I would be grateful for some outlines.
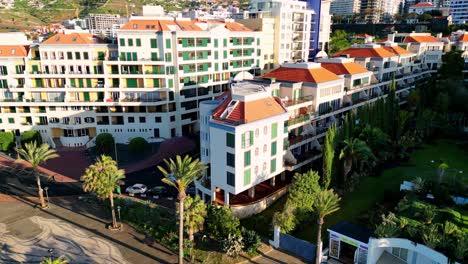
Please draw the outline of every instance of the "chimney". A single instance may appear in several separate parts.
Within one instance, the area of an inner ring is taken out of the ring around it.
[[[442,33],[437,33],[436,38],[441,39],[442,37]]]

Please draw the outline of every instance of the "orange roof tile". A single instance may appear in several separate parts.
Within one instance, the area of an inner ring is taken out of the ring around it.
[[[245,31],[249,32],[253,31],[253,30],[239,23],[233,22],[226,22],[224,27],[230,31]]]
[[[281,67],[274,70],[262,76],[264,78],[275,78],[276,80],[283,81],[301,82],[320,83],[337,80],[341,79],[337,75],[326,69],[321,67],[317,68],[308,69],[302,68],[293,68]]]
[[[264,98],[251,101],[239,101],[225,118],[218,121],[224,122],[223,120],[227,121],[247,123],[285,113],[286,111],[279,102],[273,97],[269,96]],[[215,117],[220,118],[232,100],[231,93],[230,91],[229,94],[225,101],[223,102],[214,110],[213,115]]]
[[[147,19],[135,19],[130,21],[121,27],[121,30],[139,30],[162,31],[171,31],[170,26],[178,26],[180,30],[185,31],[203,31],[203,29],[198,26],[197,23],[207,23],[202,21],[196,20],[189,20],[191,21],[183,20],[169,20]],[[230,31],[252,31],[252,30],[239,23],[233,22],[208,22],[211,23],[215,23],[224,24],[226,29]]]
[[[434,42],[440,42],[439,40],[432,36],[406,36],[403,41],[405,43],[413,43]]]
[[[410,6],[410,8],[419,7],[432,7],[433,5],[431,3],[427,2],[423,2],[421,3],[420,3]]]
[[[1,45],[0,48],[0,57],[26,57],[28,54],[29,46],[13,45]]]
[[[397,55],[408,55],[412,54],[412,53],[405,49],[399,46],[383,46],[384,49],[393,53]]]
[[[58,33],[44,41],[42,44],[64,44],[83,45],[94,44],[99,41],[99,39],[89,33],[72,33],[68,34],[62,33]]]
[[[350,57],[359,58],[386,58],[395,56],[396,55],[388,51],[381,47],[376,48],[370,47],[365,47],[363,48],[349,48],[343,51],[338,52],[334,54],[334,56],[349,55]]]
[[[341,63],[326,63],[322,62],[321,65],[326,69],[334,73],[334,74],[341,75],[349,74],[350,75],[362,73],[369,72],[366,68],[363,67],[359,64],[353,62]]]
[[[459,39],[458,40],[458,41],[463,42],[468,42],[468,33],[464,33],[466,34],[461,35]]]

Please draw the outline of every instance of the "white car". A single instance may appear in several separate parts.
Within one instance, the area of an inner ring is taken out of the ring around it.
[[[132,186],[130,186],[126,188],[126,192],[132,194],[144,194],[147,190],[147,186],[146,186],[142,184],[135,184]]]

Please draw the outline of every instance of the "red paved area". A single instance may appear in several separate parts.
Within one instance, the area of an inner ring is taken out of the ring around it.
[[[196,146],[195,142],[187,138],[182,137],[175,138],[169,139],[161,143],[160,147],[157,153],[148,158],[137,163],[122,167],[127,174],[135,172],[155,166],[160,163],[165,159],[171,158],[179,154],[184,154],[194,150]]]
[[[22,160],[16,160],[2,156],[0,156],[0,166],[13,169],[20,167],[21,168],[31,168],[30,164]],[[43,167],[39,167],[38,170],[44,174],[54,178],[56,182],[74,182],[77,181],[73,179],[62,174],[55,172]]]
[[[57,153],[61,156],[58,158],[52,159],[48,161],[42,166],[48,169],[56,172],[63,175],[66,175],[74,181],[79,181],[80,177],[84,174],[85,169],[91,164],[88,160],[85,154],[85,149],[74,150],[62,148],[57,150]]]

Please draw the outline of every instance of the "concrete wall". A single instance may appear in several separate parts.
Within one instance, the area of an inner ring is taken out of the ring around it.
[[[286,194],[288,190],[288,186],[286,186],[279,190],[275,193],[251,204],[238,206],[231,206],[231,209],[234,215],[241,219],[249,217],[257,214],[263,211],[273,203],[281,197]]]

